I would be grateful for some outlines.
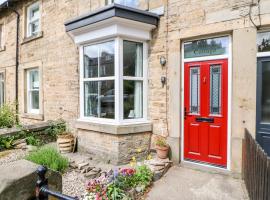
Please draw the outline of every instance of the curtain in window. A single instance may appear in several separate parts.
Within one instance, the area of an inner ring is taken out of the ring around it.
[[[136,81],[135,84],[135,98],[134,102],[135,114],[135,118],[140,118],[142,117],[143,103],[143,98],[142,100],[143,94],[143,85],[141,81]],[[142,45],[138,45],[137,43],[136,48],[136,54],[135,71],[135,76],[137,77],[141,77],[143,74],[143,52]]]

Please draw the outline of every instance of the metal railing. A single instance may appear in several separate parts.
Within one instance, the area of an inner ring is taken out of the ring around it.
[[[48,200],[49,196],[55,197],[56,198],[60,200],[78,200],[78,198],[76,197],[72,197],[62,194],[61,193],[50,190],[48,186],[48,180],[46,177],[47,168],[43,166],[39,166],[37,170],[38,179],[36,185],[36,200]]]

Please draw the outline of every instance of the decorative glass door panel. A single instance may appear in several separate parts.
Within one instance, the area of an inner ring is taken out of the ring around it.
[[[256,117],[257,115],[256,130],[256,139],[260,144],[269,156],[270,156],[270,57],[266,57],[262,58],[258,58],[257,82],[257,112]]]
[[[184,157],[186,160],[190,160],[198,162],[206,163],[223,167],[227,167],[227,123],[228,83],[228,65],[227,58],[223,60],[218,60],[198,62],[193,62],[185,63],[185,77],[184,100],[185,111],[184,134]]]

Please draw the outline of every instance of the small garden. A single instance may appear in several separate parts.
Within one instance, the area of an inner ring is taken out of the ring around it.
[[[25,159],[34,163],[45,166],[52,170],[60,172],[63,176],[63,192],[72,196],[76,195],[83,200],[124,200],[143,199],[143,197],[151,187],[152,183],[163,175],[171,163],[167,158],[169,149],[165,139],[159,137],[156,141],[156,147],[158,158],[165,159],[161,162],[152,158],[152,155],[147,156],[144,161],[137,162],[136,157],[132,158],[128,167],[120,167],[114,166],[107,170],[103,170],[95,166],[92,166],[88,163],[73,163],[74,167],[68,157],[61,153],[73,153],[76,147],[76,139],[72,134],[67,131],[67,127],[64,121],[51,122],[46,128],[40,129],[29,129],[17,123],[15,112],[12,105],[5,105],[0,108],[0,130],[8,130],[8,128],[17,129],[11,134],[0,134],[0,165],[2,164],[1,157],[5,157],[5,161]],[[6,157],[11,151],[16,158]],[[19,151],[23,152],[21,156],[17,156]],[[140,148],[136,151],[140,154]]]

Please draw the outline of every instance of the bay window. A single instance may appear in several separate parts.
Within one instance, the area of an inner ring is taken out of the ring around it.
[[[132,120],[141,120],[146,119],[146,115],[144,107],[146,103],[146,96],[145,92],[146,84],[146,73],[144,63],[145,48],[146,44],[142,42],[132,41],[116,38],[116,39],[95,44],[86,45],[82,47],[82,60],[83,60],[81,69],[81,119],[94,119],[113,120],[118,122]]]

